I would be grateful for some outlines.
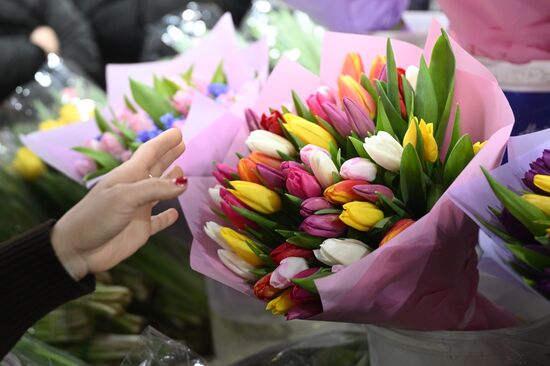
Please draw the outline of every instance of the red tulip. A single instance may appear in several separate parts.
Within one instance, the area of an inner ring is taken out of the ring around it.
[[[271,252],[270,256],[277,265],[284,259],[290,257],[299,257],[307,259],[313,258],[313,251],[308,249],[303,248],[289,243],[284,243],[276,248]]]
[[[284,121],[282,114],[278,111],[274,110],[268,117],[266,114],[262,114],[260,124],[263,129],[271,132],[276,134],[280,136],[285,136],[278,120]]]
[[[415,223],[415,221],[411,219],[401,219],[390,229],[379,244],[379,247],[382,247],[384,245],[403,231],[410,226]]]

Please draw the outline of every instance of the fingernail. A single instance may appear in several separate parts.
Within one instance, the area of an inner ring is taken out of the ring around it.
[[[177,177],[174,181],[174,184],[182,187],[187,185],[188,181],[187,177],[183,176],[178,178]]]

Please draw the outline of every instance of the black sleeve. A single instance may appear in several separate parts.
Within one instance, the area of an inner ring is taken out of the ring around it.
[[[0,243],[0,361],[15,344],[28,328],[45,315],[52,310],[66,302],[89,293],[95,289],[95,279],[91,274],[78,283],[67,273],[57,257],[50,242],[50,236],[53,220],[8,241]]]
[[[12,35],[14,36],[0,36],[0,70],[2,70],[2,74],[0,78],[0,101],[11,94],[17,86],[32,79],[35,73],[45,61],[45,55],[39,47],[31,43],[26,36]]]
[[[72,1],[68,0],[48,0],[44,9],[43,20],[45,24],[53,28],[57,35],[60,45],[60,55],[65,59],[69,60],[71,64],[75,64],[81,70],[99,84],[103,84],[103,66],[100,53],[91,27],[89,23],[82,13],[76,8]]]

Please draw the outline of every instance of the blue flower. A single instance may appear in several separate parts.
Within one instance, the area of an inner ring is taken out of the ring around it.
[[[155,127],[154,128],[147,130],[142,131],[137,134],[136,139],[138,141],[142,143],[144,143],[156,137],[162,133],[163,131]]]
[[[229,88],[227,84],[219,83],[210,83],[208,87],[208,94],[215,99],[219,96],[228,92]]]
[[[176,120],[175,116],[171,113],[166,113],[160,117],[160,122],[164,125],[165,129],[169,129],[172,128],[173,124]]]

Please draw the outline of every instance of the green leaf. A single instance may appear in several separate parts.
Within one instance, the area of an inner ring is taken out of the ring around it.
[[[445,165],[447,161],[452,150],[456,145],[462,135],[461,132],[460,115],[461,117],[460,108],[458,104],[456,107],[455,118],[454,120],[452,133],[448,149],[446,156],[445,163]]]
[[[401,116],[400,111],[395,109],[384,90],[383,85],[378,79],[376,82],[380,97],[380,101],[381,101],[389,121],[391,125],[393,130],[400,141],[402,141],[407,129],[407,124],[405,120]]]
[[[411,85],[405,76],[401,76],[401,77],[403,88],[404,99],[407,112],[408,116],[414,115],[414,98],[415,96],[414,91]]]
[[[395,198],[394,200],[390,200],[385,196],[379,193],[377,193],[378,198],[380,202],[381,202],[388,207],[398,215],[399,217],[404,218],[408,218],[409,216],[407,212],[400,207],[395,202]]]
[[[193,86],[193,76],[194,66],[192,65],[181,75],[182,79],[190,86]]]
[[[339,146],[343,146],[345,143],[345,138],[340,135],[334,127],[320,117],[317,117],[316,120],[319,125],[335,138]]]
[[[452,150],[444,167],[443,177],[443,181],[445,188],[449,187],[462,171],[474,157],[472,140],[469,135],[467,134],[461,137]]]
[[[360,79],[360,83],[363,87],[370,95],[375,101],[379,100],[379,96],[374,85],[371,82],[368,77],[364,74],[362,74]]]
[[[179,86],[168,79],[164,78],[160,79],[155,76],[153,79],[154,90],[160,95],[166,98],[170,98],[179,90]]]
[[[255,268],[248,271],[250,272],[256,276],[260,278],[261,278],[272,272],[272,269],[270,268]]]
[[[304,289],[312,293],[319,293],[315,285],[315,280],[328,276],[332,274],[331,268],[321,268],[319,271],[308,277],[304,278],[295,278],[290,280],[299,287]]]
[[[342,212],[342,210],[340,209],[323,209],[315,212],[314,215],[318,215],[333,214],[341,214]]]
[[[295,232],[293,231],[287,230],[283,230],[277,229],[276,232],[286,239],[291,237],[295,236]]]
[[[517,219],[535,236],[541,236],[546,235],[546,226],[536,223],[540,220],[546,220],[547,218],[543,211],[528,202],[524,200],[515,193],[496,181],[489,173],[486,169],[482,167],[482,170],[491,188],[499,200],[508,211]]]
[[[301,205],[303,201],[302,199],[293,195],[286,193],[282,196],[283,201],[286,202],[291,210],[296,213],[300,211]]]
[[[550,267],[550,257],[547,256],[533,250],[514,244],[507,244],[507,246],[519,260],[528,265],[534,269],[538,271],[543,272],[545,268]]]
[[[318,249],[322,243],[326,239],[324,238],[312,236],[306,233],[296,232],[296,235],[287,239],[287,242],[304,248],[311,249]]]
[[[421,163],[415,148],[409,143],[404,149],[401,160],[400,171],[400,187],[403,200],[405,204],[414,215],[414,218],[418,219],[424,215],[426,211],[426,185]]]
[[[276,265],[270,257],[270,256],[261,251],[255,244],[253,241],[247,240],[246,243],[252,252],[262,261],[264,265],[271,268],[275,268],[277,266]]]
[[[220,62],[217,67],[213,76],[211,83],[227,84],[227,80],[226,75],[223,68],[223,62]]]
[[[309,109],[303,102],[294,90],[292,92],[292,97],[294,104],[296,112],[299,116],[311,122],[315,122],[316,120],[314,116]]]
[[[164,129],[164,125],[160,122],[160,118],[167,113],[177,113],[167,98],[160,95],[152,88],[140,82],[130,79],[130,85],[133,97],[136,102],[154,121],[158,128]]]
[[[286,106],[282,105],[281,107],[281,111],[283,115],[289,113],[291,113],[289,109]]]
[[[387,92],[389,100],[396,110],[400,110],[400,95],[399,90],[398,75],[394,53],[392,48],[390,39],[388,37],[387,41],[386,50],[387,55],[386,58],[387,88]]]
[[[382,229],[390,222],[395,219],[395,216],[388,216],[378,221],[373,227],[373,229]]]
[[[376,130],[376,132],[383,131],[387,132],[395,138],[397,139],[397,137],[394,132],[390,122],[385,111],[385,109],[380,99],[378,99],[377,106]]]
[[[444,187],[440,184],[435,184],[430,186],[428,190],[427,203],[427,211],[430,211],[437,202],[443,193],[444,191]]]
[[[268,219],[257,213],[247,209],[238,207],[232,205],[231,207],[235,212],[249,220],[261,226],[271,230],[274,230],[278,228],[278,223]]]
[[[348,160],[359,156],[351,140],[349,139],[350,138],[346,139],[346,157]]]
[[[517,239],[512,236],[507,232],[503,230],[497,226],[483,219],[480,215],[476,215],[476,219],[484,226],[490,231],[504,241],[508,243],[514,243],[521,244]]]
[[[112,128],[106,120],[98,109],[96,107],[94,111],[96,124],[101,133],[109,132],[113,132]]]
[[[438,119],[438,108],[436,95],[431,76],[423,56],[421,56],[419,72],[417,82],[414,102],[415,110],[415,114],[420,120],[420,118],[424,119],[426,123],[434,123],[434,127],[437,123]]]
[[[349,141],[351,141],[359,157],[364,158],[369,158],[369,157],[361,141],[353,137],[348,137]]]
[[[117,160],[110,154],[103,151],[100,151],[85,147],[74,147],[72,150],[76,151],[90,158],[96,162],[99,167],[104,168],[110,171],[120,165],[120,162]]]
[[[126,108],[128,108],[131,112],[136,113],[137,113],[137,110],[130,101],[126,95],[124,95],[124,100]]]
[[[292,157],[283,152],[279,151],[277,151],[278,154],[283,161],[294,161],[296,160]]]

